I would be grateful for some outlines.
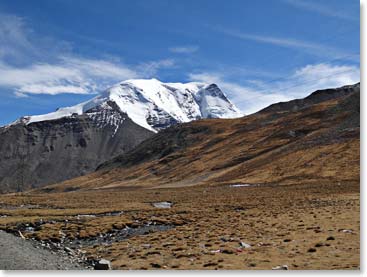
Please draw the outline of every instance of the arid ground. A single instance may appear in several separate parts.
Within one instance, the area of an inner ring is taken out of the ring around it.
[[[358,269],[360,265],[360,207],[359,182],[321,183],[312,184],[270,185],[231,186],[227,185],[152,189],[129,189],[77,191],[46,194],[33,193],[0,196],[0,228],[19,235],[19,231],[28,239],[32,238],[50,250],[69,254],[75,259],[90,265],[94,261],[102,258],[112,261],[112,269],[270,269],[284,265],[291,269]],[[171,202],[165,207],[154,207],[155,202]]]

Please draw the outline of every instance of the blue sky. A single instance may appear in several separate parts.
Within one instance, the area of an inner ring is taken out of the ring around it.
[[[0,6],[0,125],[6,124],[24,115],[40,114],[54,111],[58,107],[73,105],[88,99],[109,86],[125,79],[138,78],[156,78],[166,82],[178,82],[199,81],[218,84],[244,113],[251,113],[272,103],[306,96],[315,89],[339,86],[358,82],[360,78],[359,65],[360,40],[359,35],[359,1],[331,0],[326,1],[296,0],[269,0],[265,1],[235,0],[220,1],[216,0],[174,1],[166,0],[104,1],[68,0],[38,1],[2,0]]]

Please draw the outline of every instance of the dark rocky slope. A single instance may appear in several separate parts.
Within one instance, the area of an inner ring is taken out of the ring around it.
[[[0,192],[20,191],[58,182],[85,174],[94,171],[98,164],[121,154],[133,148],[154,133],[136,124],[117,108],[111,101],[108,108],[104,107],[94,108],[82,115],[76,115],[48,121],[35,122],[28,125],[20,120],[12,125],[0,128]]]

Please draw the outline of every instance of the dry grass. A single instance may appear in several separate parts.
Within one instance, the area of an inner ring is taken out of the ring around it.
[[[96,236],[110,231],[114,228],[136,227],[152,221],[162,224],[172,224],[176,227],[168,231],[152,233],[113,243],[109,246],[99,245],[84,248],[90,258],[104,257],[111,260],[115,269],[238,269],[270,269],[278,265],[287,264],[290,269],[355,269],[359,267],[359,184],[348,182],[338,184],[321,182],[315,184],[283,186],[245,187],[232,188],[227,185],[215,186],[203,186],[169,189],[139,190],[107,190],[44,194],[0,195],[1,213],[10,215],[0,219],[0,228],[14,231],[19,223],[53,220],[27,236],[42,240],[60,241],[60,230],[69,238],[84,238]],[[123,211],[122,215],[78,218],[78,214],[102,214],[110,211]],[[153,207],[150,202],[171,201],[175,204],[172,209],[158,209]],[[240,249],[239,241],[251,244],[252,248]],[[346,234],[340,230],[353,230]],[[331,236],[335,240],[326,240]]]

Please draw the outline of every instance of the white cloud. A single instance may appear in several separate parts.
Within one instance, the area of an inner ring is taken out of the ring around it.
[[[308,1],[300,0],[285,0],[283,1],[287,3],[298,8],[315,12],[319,13],[319,14],[340,19],[344,19],[346,20],[359,22],[359,15],[358,17],[354,17],[348,14],[343,11],[339,11],[334,9],[330,6],[321,5],[320,3]]]
[[[10,15],[0,14],[0,39],[1,43],[0,48],[0,58],[3,59],[9,59],[7,58],[18,59],[22,58],[26,55],[20,55],[20,53],[34,54],[35,50],[32,44],[28,39],[25,33],[26,32],[25,27],[24,20],[19,17]]]
[[[35,60],[42,61],[50,60],[54,55],[61,53],[69,53],[71,48],[70,43],[63,41],[57,41],[49,37],[39,36],[27,25],[26,19],[13,15],[0,13],[0,60],[15,65],[24,65]]]
[[[328,86],[341,86],[346,84],[357,83],[360,79],[360,71],[358,67],[354,66],[346,65],[338,66],[334,66],[324,63],[313,65],[308,65],[299,69],[294,72],[293,78],[299,79],[301,81],[310,82],[314,82],[314,80],[317,80],[316,85],[321,87]]]
[[[165,68],[171,68],[175,66],[175,61],[172,59],[162,59],[164,60],[153,61],[142,63],[137,66],[136,67],[137,72],[138,71],[141,76],[145,76],[145,77],[149,76],[153,76],[156,75],[158,70]]]
[[[160,68],[173,66],[174,62],[170,60],[155,61],[135,66],[130,66],[112,61],[91,59],[69,56],[61,56],[57,62],[51,64],[47,63],[33,64],[29,66],[20,68],[0,63],[0,87],[4,87],[13,88],[16,96],[25,96],[29,94],[47,94],[54,95],[62,93],[79,94],[90,94],[100,92],[113,84],[127,79],[138,78],[145,78],[154,76]]]
[[[9,88],[13,90],[15,95],[19,97],[24,97],[33,94],[45,94],[54,95],[63,93],[78,94],[90,94],[99,92],[116,83],[127,79],[138,78],[146,78],[155,76],[160,69],[174,66],[174,60],[168,59],[147,62],[136,65],[128,65],[121,62],[117,57],[111,57],[108,59],[94,59],[82,57],[73,54],[67,43],[62,41],[57,41],[51,38],[39,37],[28,27],[24,19],[16,16],[4,14],[0,14],[0,87]]]
[[[327,64],[316,64],[306,66],[298,69],[291,73],[289,78],[284,78],[279,81],[274,81],[266,82],[259,80],[251,80],[245,84],[237,82],[228,81],[228,76],[222,73],[215,72],[191,74],[189,76],[189,80],[218,84],[222,90],[226,93],[237,107],[241,109],[243,113],[248,114],[253,113],[274,103],[288,101],[292,99],[305,97],[316,90],[329,88],[338,87],[359,82],[360,78],[360,71],[358,67],[352,66],[342,66]]]
[[[23,96],[29,94],[48,94],[53,95],[62,93],[81,94],[87,94],[97,92],[116,82],[126,79],[135,78],[139,76],[136,71],[123,64],[117,64],[109,61],[77,58],[73,57],[61,57],[58,62],[51,64],[45,63],[37,64],[33,64],[29,66],[20,68],[8,65],[4,63],[0,64],[0,86],[14,89],[16,96]]]
[[[248,40],[268,44],[275,45],[281,47],[294,49],[303,51],[310,54],[317,56],[348,60],[359,61],[359,55],[357,54],[347,53],[340,49],[317,43],[300,40],[292,38],[277,37],[271,36],[258,35],[243,33],[236,30],[231,30],[218,27],[217,26],[216,30],[224,34],[243,40]]]
[[[250,114],[255,112],[273,103],[283,101],[287,101],[291,99],[289,96],[277,93],[261,93],[257,91],[254,87],[243,85],[236,82],[226,81],[226,77],[219,73],[201,73],[197,74],[189,74],[189,80],[208,83],[216,83],[222,90],[241,111],[245,114]]]
[[[199,49],[199,47],[197,46],[176,46],[178,47],[173,47],[169,48],[169,52],[170,51],[174,53],[183,54],[190,54],[198,51]]]

